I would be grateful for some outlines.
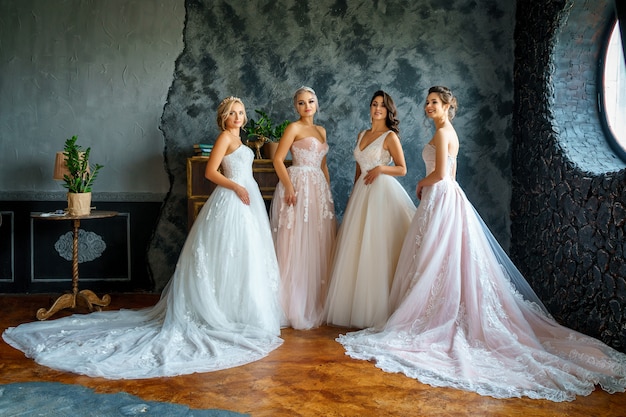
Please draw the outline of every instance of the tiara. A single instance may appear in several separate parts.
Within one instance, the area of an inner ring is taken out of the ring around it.
[[[295,91],[299,92],[306,91],[311,93],[316,96],[314,89],[308,86],[303,85]]]
[[[241,102],[241,99],[237,97],[233,96],[228,96],[230,97],[227,97],[220,102],[220,106],[227,103],[231,101],[237,101]]]

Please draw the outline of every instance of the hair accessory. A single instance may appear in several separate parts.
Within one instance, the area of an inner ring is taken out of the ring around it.
[[[220,102],[220,107],[223,103],[224,104],[231,101],[241,101],[241,99],[237,97],[233,96],[228,96],[230,97],[227,97]]]

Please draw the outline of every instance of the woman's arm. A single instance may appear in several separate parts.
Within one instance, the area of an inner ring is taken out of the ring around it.
[[[226,177],[219,171],[219,167],[225,155],[237,149],[238,146],[245,146],[241,144],[233,144],[230,138],[226,132],[222,132],[216,140],[205,169],[205,177],[217,185],[234,191],[244,204],[249,205],[250,203],[249,195],[246,189],[242,186]]]
[[[285,190],[285,203],[288,205],[292,205],[296,204],[297,198],[286,167],[284,161],[288,153],[290,148],[294,141],[298,130],[296,125],[294,123],[290,123],[285,130],[279,142],[279,145],[273,159],[273,165],[276,173]]]
[[[394,164],[392,165],[380,165],[373,168],[372,170],[368,171],[364,178],[365,184],[371,184],[380,174],[384,174],[392,176],[405,176],[407,171],[404,154],[400,140],[394,132],[390,132],[387,136],[384,141],[383,147],[390,152],[391,157],[393,158]]]
[[[327,165],[327,160],[325,155],[324,157],[321,164],[321,169],[329,185],[330,185],[330,178],[329,171]]]
[[[329,185],[330,185],[330,177],[327,165],[327,156],[325,155],[321,163],[320,167]],[[316,126],[321,135],[323,139],[323,143],[327,142],[326,134],[326,130],[322,127],[320,126]]]
[[[356,184],[356,183],[359,178],[361,174],[361,171],[360,166],[357,161],[355,164],[355,171],[354,182],[352,183]],[[361,136],[361,134],[365,134],[362,132],[358,135],[357,140],[357,142],[355,146],[359,146],[359,140]]]
[[[447,170],[448,152],[448,147],[449,137],[442,129],[438,129],[435,134],[431,142],[436,148],[435,169],[428,175],[418,182],[416,191],[417,197],[421,200],[422,189],[427,186],[431,186],[443,179]]]

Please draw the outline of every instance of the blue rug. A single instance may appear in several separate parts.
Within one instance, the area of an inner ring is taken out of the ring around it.
[[[178,404],[150,401],[145,401],[140,398],[126,393],[106,394],[95,393],[92,389],[78,385],[74,385],[51,382],[28,382],[0,385],[0,417],[14,416],[25,417],[43,416],[48,417],[126,417],[139,416],[178,417],[228,417],[247,416],[243,414],[217,409],[197,410]]]

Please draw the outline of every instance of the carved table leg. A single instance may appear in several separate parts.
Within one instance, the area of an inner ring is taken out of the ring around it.
[[[73,249],[72,258],[72,291],[75,296],[78,292],[78,283],[79,277],[78,270],[79,260],[78,253],[79,241],[78,243],[79,232],[80,220],[76,219],[73,222],[73,244],[72,251]]]
[[[72,293],[68,293],[61,296],[55,301],[50,309],[41,308],[37,311],[36,315],[37,319],[41,320],[45,320],[51,316],[55,313],[66,308],[74,308],[76,305],[76,295]]]
[[[108,306],[111,300],[109,294],[105,295],[101,298],[97,297],[96,294],[89,290],[84,290],[78,291],[78,284],[79,278],[78,267],[79,263],[78,252],[79,242],[78,242],[80,219],[74,219],[73,224],[72,283],[72,293],[62,295],[57,299],[49,310],[42,308],[37,311],[36,316],[39,320],[44,320],[48,318],[58,311],[68,308],[74,309],[78,303],[82,304],[88,307],[90,311],[96,310],[101,311],[101,307]]]
[[[108,306],[111,301],[111,297],[106,293],[101,299],[93,292],[90,290],[84,289],[86,290],[81,290],[78,294],[78,303],[84,303],[88,307],[90,311],[94,311],[94,309],[101,312],[101,307]]]

